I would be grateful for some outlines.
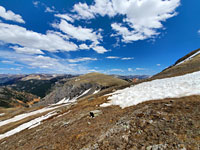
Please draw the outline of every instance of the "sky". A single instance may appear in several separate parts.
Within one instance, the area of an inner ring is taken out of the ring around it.
[[[153,75],[161,71],[174,63],[178,59],[190,52],[199,48],[200,38],[200,20],[199,16],[200,12],[200,0],[195,0],[191,1],[185,0],[58,0],[0,0],[0,74],[29,74],[33,73],[82,74],[92,72],[99,72],[109,74],[134,75]]]

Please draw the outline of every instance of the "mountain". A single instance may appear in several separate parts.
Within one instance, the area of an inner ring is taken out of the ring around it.
[[[63,79],[58,81],[55,85],[52,90],[39,104],[51,104],[53,105],[28,108],[22,110],[17,108],[7,109],[0,109],[0,150],[11,149],[21,150],[34,149],[41,150],[45,149],[52,150],[74,150],[78,149],[83,150],[114,150],[118,149],[143,150],[195,150],[199,149],[199,144],[200,134],[199,130],[200,124],[200,85],[199,50],[196,50],[177,61],[176,63],[160,73],[150,78],[131,85],[125,81],[114,77],[96,73],[92,73],[69,79]]]
[[[76,76],[74,75],[53,75],[47,74],[49,75],[40,74],[35,75],[29,75],[20,79],[21,80],[14,81],[16,82],[8,86],[15,90],[23,92],[22,91],[29,93],[30,93],[37,96],[41,98],[45,97],[50,91],[51,89],[55,84],[57,82],[60,80],[64,79],[68,79]]]
[[[65,98],[65,99],[70,101],[76,97],[80,97],[79,98],[93,94],[105,89],[116,86],[121,86],[126,85],[129,83],[125,81],[117,78],[111,77],[113,76],[106,75],[99,73],[90,73],[85,75],[84,75],[70,79],[64,79],[59,81],[55,86],[52,92],[47,95],[40,103],[40,104],[44,103],[45,104],[51,104],[58,103],[60,100]]]
[[[153,76],[153,79],[163,78],[176,76],[183,75],[187,73],[191,73],[197,71],[199,71],[200,69],[200,49],[196,49],[198,50],[195,50],[186,55],[175,62],[174,65],[171,66],[167,68],[160,73],[156,74],[158,75]]]
[[[29,93],[23,92],[19,92],[9,88],[5,87],[0,87],[0,107],[7,107],[5,108],[14,107],[27,107],[32,104],[34,104],[34,102],[38,102],[40,99],[36,96]]]
[[[141,80],[150,78],[152,76],[146,75],[123,75],[125,76],[121,75],[111,75],[117,78],[122,79],[129,82],[133,82],[133,79],[136,79]]]
[[[0,86],[3,86],[12,84],[26,76],[27,75],[18,75],[4,74],[0,74]]]

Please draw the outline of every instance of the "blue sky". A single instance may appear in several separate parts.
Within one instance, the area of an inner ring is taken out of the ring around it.
[[[169,0],[165,1],[161,0],[66,0],[19,0],[0,0],[0,73],[59,73],[64,73],[81,74],[91,72],[100,72],[110,74],[120,74],[125,75],[146,74],[151,75],[156,74],[175,62],[178,59],[191,51],[199,48],[200,38],[200,20],[199,16],[200,12],[199,8],[200,4],[199,0],[188,1],[186,0]]]

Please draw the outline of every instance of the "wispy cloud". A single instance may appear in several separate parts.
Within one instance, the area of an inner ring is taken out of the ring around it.
[[[126,57],[122,58],[122,60],[133,60],[135,58],[133,57]]]
[[[105,58],[109,59],[120,59],[120,57],[114,56],[109,56]]]
[[[74,63],[88,61],[96,61],[97,59],[97,58],[83,57],[83,58],[69,59],[66,60],[70,62],[70,63]]]
[[[53,13],[57,13],[56,12],[54,5],[53,7],[49,8],[51,7],[46,7],[45,12]]]
[[[124,70],[120,69],[110,69],[112,70],[108,70],[108,72],[124,72]]]
[[[137,68],[134,70],[139,71],[143,71],[148,69],[145,68]]]
[[[121,57],[123,58],[116,56],[109,56],[105,58],[110,59],[114,59],[127,60],[133,60],[135,58],[131,57]]]

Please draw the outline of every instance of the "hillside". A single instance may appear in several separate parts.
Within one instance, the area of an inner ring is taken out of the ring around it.
[[[153,76],[153,79],[163,78],[176,76],[181,75],[183,75],[187,73],[191,73],[197,71],[199,71],[200,69],[200,49],[196,49],[198,50],[195,50],[186,55],[175,62],[175,64],[162,71],[163,72],[156,74],[158,75]]]
[[[40,74],[42,75],[29,75],[19,80],[15,81],[15,83],[8,85],[13,89],[21,92],[23,91],[29,93],[30,93],[37,96],[41,98],[45,97],[50,91],[51,89],[55,84],[57,82],[60,80],[64,79],[68,79],[76,76],[72,75],[44,75]]]
[[[55,86],[51,93],[48,94],[43,100],[40,104],[54,104],[59,102],[60,100],[65,99],[69,101],[72,100],[77,97],[81,98],[81,97],[90,95],[101,91],[101,90],[116,86],[121,86],[126,85],[129,83],[125,81],[114,77],[98,73],[90,73],[85,75],[84,75],[70,79],[64,79],[59,81]]]
[[[29,93],[23,92],[19,92],[9,88],[3,87],[1,87],[0,90],[0,107],[7,107],[5,108],[14,107],[27,107],[32,104],[34,104],[34,102],[38,102],[39,100],[40,99],[36,96]]]
[[[52,92],[42,100],[47,104],[54,104],[43,107],[33,107],[22,111],[16,110],[12,110],[14,117],[6,110],[0,108],[0,150],[10,149],[23,150],[46,150],[114,150],[118,149],[121,150],[125,149],[136,150],[198,150],[200,142],[200,79],[200,68],[191,68],[186,67],[197,61],[199,56],[197,51],[180,60],[176,64],[150,79],[145,82],[138,83],[127,88],[128,84],[124,81],[113,77],[97,73],[88,74],[70,79],[64,79],[59,81],[55,86]],[[181,70],[176,71],[180,66]]]

